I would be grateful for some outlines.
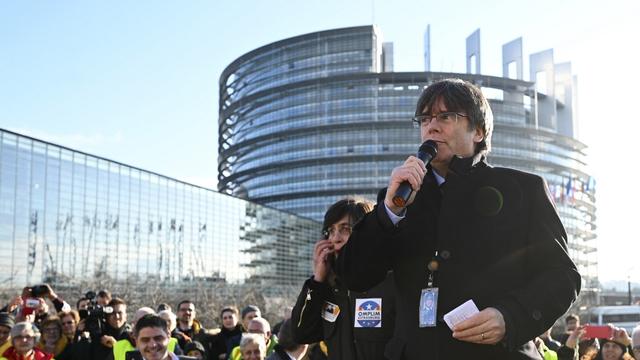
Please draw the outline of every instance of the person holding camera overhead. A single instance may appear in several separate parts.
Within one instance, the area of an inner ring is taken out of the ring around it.
[[[24,321],[31,321],[39,324],[48,314],[48,306],[44,299],[49,299],[54,306],[57,313],[61,311],[66,312],[71,309],[70,305],[56,294],[49,284],[45,284],[29,287],[25,287],[20,295],[16,297],[7,305],[0,309],[0,312],[13,313],[17,322]]]

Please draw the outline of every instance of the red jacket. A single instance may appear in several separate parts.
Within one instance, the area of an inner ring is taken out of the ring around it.
[[[38,349],[34,348],[31,356],[24,357],[18,354],[13,346],[5,351],[2,355],[3,359],[5,358],[8,360],[49,360],[53,359],[53,355],[42,351]]]

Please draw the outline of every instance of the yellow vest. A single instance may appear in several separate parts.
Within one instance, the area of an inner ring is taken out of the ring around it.
[[[10,335],[7,340],[4,344],[0,345],[0,356],[10,347],[12,346],[11,339]]]
[[[132,351],[136,349],[131,343],[128,339],[125,339],[117,341],[113,347],[113,352],[114,360],[125,360],[126,358],[126,353],[130,351]]]
[[[231,354],[229,358],[231,360],[243,360],[242,354],[240,350],[240,346],[235,346],[232,350]],[[278,343],[277,338],[278,337],[272,336],[266,350],[266,356],[268,356],[272,354],[274,350],[275,345],[279,344]]]

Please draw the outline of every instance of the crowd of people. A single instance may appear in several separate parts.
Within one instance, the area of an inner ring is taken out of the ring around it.
[[[47,285],[26,288],[0,311],[0,360],[77,360],[81,359],[112,360],[142,359],[147,360],[192,359],[219,360],[282,360],[301,359],[316,360],[333,359],[386,360],[385,347],[395,334],[396,296],[392,290],[393,279],[390,275],[377,287],[363,293],[349,291],[335,272],[335,258],[349,240],[349,226],[371,211],[373,204],[364,199],[351,197],[340,200],[330,207],[325,216],[324,238],[315,245],[313,276],[305,282],[294,307],[285,309],[284,319],[272,328],[256,305],[247,305],[240,311],[234,306],[224,307],[219,313],[220,328],[207,330],[197,318],[196,303],[185,299],[176,305],[174,314],[171,304],[163,303],[154,308],[144,306],[130,313],[126,301],[105,290],[83,296],[77,301],[74,309]],[[640,359],[640,325],[629,335],[625,329],[609,326],[611,336],[600,338],[590,337],[576,314],[566,316],[564,333],[556,340],[549,329],[532,340],[533,350],[543,360],[619,360]]]
[[[240,312],[236,306],[225,306],[219,314],[222,327],[215,329],[206,329],[197,319],[196,303],[183,299],[174,309],[165,302],[154,308],[144,306],[130,313],[125,300],[112,296],[108,290],[102,290],[97,294],[81,297],[74,308],[56,294],[50,285],[46,284],[27,288],[0,310],[0,360],[126,360],[133,359],[156,360],[183,359],[224,360],[279,360],[302,359],[307,353],[308,345],[296,343],[293,338],[291,322],[286,318],[276,325],[278,333],[274,333],[269,322],[261,316],[261,311],[256,305],[248,305]],[[327,357],[316,344],[316,351],[306,359],[322,359]]]
[[[575,314],[571,314],[565,317],[565,330],[561,337],[557,340],[552,338],[550,329],[535,339],[535,344],[537,349],[545,360],[571,360],[575,359],[584,360],[621,360],[640,359],[640,325],[633,329],[631,338],[624,328],[619,328],[612,325],[607,325],[606,329],[610,336],[599,338],[588,335],[587,325],[581,325],[579,316]]]
[[[0,360],[131,359],[160,360],[178,359],[237,360],[346,359],[365,360],[472,359],[617,360],[640,359],[640,326],[630,336],[625,329],[608,326],[597,329],[580,325],[577,315],[566,316],[566,331],[559,340],[553,340],[549,328],[565,314],[580,293],[581,277],[568,252],[567,235],[544,180],[539,176],[517,170],[490,166],[486,157],[491,148],[493,117],[489,103],[478,86],[459,79],[445,79],[430,84],[419,97],[413,120],[423,140],[420,150],[392,171],[387,188],[381,189],[376,204],[351,196],[332,204],[324,215],[323,238],[316,243],[313,252],[313,275],[305,281],[288,319],[272,329],[258,307],[249,304],[240,312],[232,306],[221,309],[221,328],[208,331],[196,318],[196,304],[188,299],[177,304],[175,315],[169,304],[137,309],[128,323],[126,302],[105,291],[78,300],[75,310],[56,295],[49,285],[27,288],[0,313]],[[52,315],[45,298],[53,304],[57,315]]]

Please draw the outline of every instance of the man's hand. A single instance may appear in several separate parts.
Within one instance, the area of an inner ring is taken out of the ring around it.
[[[577,328],[572,332],[571,332],[565,343],[567,347],[572,349],[576,349],[578,343],[580,342],[586,331],[585,332],[584,326],[581,326]]]
[[[8,312],[13,312],[16,308],[24,306],[24,302],[22,296],[16,296],[16,297],[12,299],[10,303],[8,305]]]
[[[39,314],[47,314],[49,311],[49,307],[43,298],[38,298],[39,304],[35,310],[34,309],[34,313]]]
[[[57,294],[53,291],[52,287],[48,284],[43,284],[43,286],[47,288],[47,291],[46,296],[52,301],[58,298]]]
[[[77,327],[77,331],[82,331],[80,332],[84,331],[85,327],[85,319],[81,319],[78,324]]]
[[[506,330],[504,319],[502,314],[495,308],[490,307],[483,310],[464,321],[458,324],[454,328],[453,337],[461,341],[482,344],[496,344],[504,338]]]
[[[405,205],[407,206],[412,203],[418,190],[419,190],[422,184],[424,176],[426,173],[426,168],[423,161],[414,156],[410,156],[404,163],[404,164],[393,169],[389,182],[384,202],[388,209],[398,216],[401,213],[403,209],[396,206],[393,202],[393,198],[400,185],[405,181],[409,182],[413,190],[413,192]]]
[[[116,342],[115,338],[111,337],[113,336],[103,335],[100,339],[101,344],[106,347],[113,348]]]
[[[313,276],[315,281],[322,283],[325,282],[330,271],[330,266],[328,262],[329,258],[333,253],[333,245],[327,240],[321,240],[316,243],[314,247],[313,260],[314,274]]]
[[[631,340],[628,334],[624,328],[620,328],[614,327],[612,340],[620,344],[622,344],[628,347],[631,344]],[[609,324],[609,326],[614,326],[610,324]]]

